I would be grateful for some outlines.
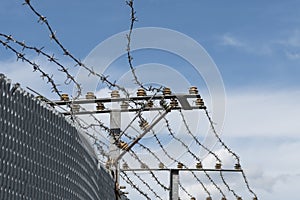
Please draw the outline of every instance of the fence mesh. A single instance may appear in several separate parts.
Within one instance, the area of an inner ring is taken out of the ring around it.
[[[0,172],[0,199],[6,200],[19,199],[48,199],[55,200],[70,199],[74,200],[78,199],[91,200],[110,200],[115,199],[114,183],[110,175],[100,166],[98,166],[96,159],[90,152],[86,142],[79,131],[60,114],[42,102],[36,99],[31,95],[19,88],[16,89],[4,75],[0,73]]]

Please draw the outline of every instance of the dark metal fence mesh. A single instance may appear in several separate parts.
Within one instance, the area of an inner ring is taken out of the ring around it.
[[[91,155],[86,146],[86,143],[76,128],[71,125],[64,117],[39,101],[29,94],[19,89],[14,92],[13,91],[10,81],[0,74],[0,182],[0,200],[12,200],[23,199],[42,200],[49,199],[54,200],[58,199],[83,200],[115,200],[114,183],[111,177],[102,167],[98,167],[96,159]]]

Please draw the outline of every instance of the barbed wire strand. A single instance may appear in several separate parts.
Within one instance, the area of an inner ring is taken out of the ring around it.
[[[17,61],[20,60],[24,62],[24,61],[31,65],[33,67],[33,71],[36,72],[40,72],[41,74],[41,78],[44,79],[46,78],[48,83],[51,85],[51,92],[52,92],[56,93],[60,98],[61,96],[61,91],[57,88],[58,84],[56,84],[53,78],[53,75],[50,75],[40,68],[40,66],[34,62],[26,58],[24,53],[19,52],[11,46],[8,43],[1,40],[0,41],[0,42],[5,48],[10,50],[15,53],[17,57]]]
[[[152,177],[158,184],[159,185],[165,190],[170,190],[170,188],[166,186],[162,183],[159,180],[155,175],[153,171],[143,162],[141,160],[134,151],[130,150],[129,154],[135,159],[148,170]]]
[[[222,181],[228,190],[237,198],[239,197],[236,192],[232,189],[230,188],[229,184],[225,181],[225,177],[223,175],[221,170],[220,172],[220,176],[222,180]]]
[[[131,187],[138,191],[141,195],[145,197],[146,199],[151,200],[151,198],[149,198],[149,196],[138,187],[129,177],[124,171],[121,171],[120,176],[124,181],[128,183]]]
[[[194,196],[186,190],[188,189],[185,189],[185,188],[181,183],[179,178],[178,182],[179,186],[184,192],[185,193],[191,198]]]
[[[96,72],[93,68],[94,67],[88,67],[72,54],[67,50],[59,40],[54,30],[51,26],[46,17],[39,13],[33,6],[30,1],[31,0],[25,0],[24,4],[22,5],[27,5],[30,9],[39,19],[38,18],[38,23],[40,23],[45,24],[47,28],[50,33],[50,39],[54,41],[60,48],[63,52],[63,55],[67,56],[77,64],[74,66],[79,66],[86,70],[88,73],[89,71],[89,76],[92,75],[99,77],[100,80],[107,85],[109,89],[114,88],[116,88],[121,91],[128,97],[129,95],[128,91],[123,87],[117,84],[116,85],[116,81],[112,82],[107,78],[110,76],[106,76],[102,74]]]
[[[162,160],[153,152],[147,147],[140,143],[138,143],[139,146],[146,150],[152,155],[154,156],[159,163],[163,163],[164,166],[166,166],[166,164],[162,162]],[[193,197],[183,186],[179,181],[179,185],[180,187],[188,196]],[[123,134],[126,136],[130,139],[133,139],[133,137],[127,135],[127,134]],[[132,128],[138,132],[133,126]]]
[[[134,79],[135,84],[147,91],[153,91],[160,92],[162,87],[152,87],[154,86],[145,87],[139,80],[135,70],[136,70],[133,65],[133,57],[131,51],[131,43],[133,30],[135,22],[137,22],[136,12],[134,6],[134,0],[130,0],[126,1],[126,3],[130,8],[130,25],[129,30],[127,35],[126,33],[127,43],[127,49],[126,47],[128,63],[131,71],[131,73]]]
[[[153,130],[152,131],[154,135],[154,137],[156,137],[158,142],[160,145],[160,147],[169,158],[177,163],[179,162],[179,161],[170,156],[165,149],[164,149],[162,144],[158,138]],[[157,158],[159,157],[155,155],[157,154],[155,154],[147,147],[142,144],[138,144],[152,154],[161,164],[162,162],[165,167],[167,165],[160,160],[162,159]],[[183,186],[180,182],[179,185],[181,188],[188,196],[193,197]],[[135,129],[133,126],[132,128],[135,130]],[[136,131],[138,132],[137,129]]]
[[[170,155],[165,149],[162,144],[161,142],[154,131],[152,131],[152,133],[154,136],[154,137],[162,150],[168,158],[172,160],[172,161],[176,163],[180,163],[179,161],[171,156]],[[194,172],[190,171],[194,176],[199,183],[200,183],[204,190],[208,195],[209,196],[210,196],[210,192],[208,190],[205,186],[200,179],[197,178]],[[188,169],[188,167],[183,164],[184,167]]]
[[[177,137],[176,137],[171,128],[171,127],[170,123],[166,117],[164,119],[168,130],[170,135],[184,147],[190,155],[199,162],[201,162],[201,161],[190,149],[184,142]],[[204,173],[209,180],[220,193],[224,198],[225,196],[225,195],[223,191],[221,189],[210,176],[205,170]]]
[[[135,177],[136,176],[145,186],[146,184],[146,186],[155,196],[157,198],[161,200],[163,200],[151,187],[143,178],[140,178],[142,177],[135,172],[136,171],[131,171]],[[125,162],[124,158],[123,160],[122,158],[123,162]],[[129,169],[130,169],[129,165],[128,168]]]
[[[205,113],[210,124],[212,130],[215,136],[223,147],[235,158],[238,164],[240,164],[240,160],[238,155],[229,148],[222,140],[218,134],[215,128],[214,123],[212,119],[209,114],[208,110],[207,109],[203,109],[205,110]]]
[[[152,151],[151,150],[150,148],[144,145],[140,142],[136,143],[143,149],[145,150],[153,156],[159,163],[163,163],[159,157]],[[124,133],[124,134],[128,139],[133,140],[134,138],[134,137],[127,135],[129,134]],[[134,127],[132,127],[134,130],[138,132]]]
[[[50,62],[54,63],[61,68],[58,70],[66,74],[66,80],[63,82],[67,85],[69,85],[72,81],[75,85],[77,90],[77,93],[74,99],[78,99],[81,94],[82,88],[81,90],[81,86],[69,72],[67,68],[62,64],[59,61],[58,63],[58,59],[54,57],[54,53],[52,56],[48,54],[43,51],[43,47],[41,48],[39,48],[31,46],[26,45],[25,41],[21,42],[19,41],[14,38],[13,37],[12,35],[8,35],[1,33],[0,32],[0,36],[4,37],[9,42],[11,41],[16,44],[22,47],[22,51],[26,50],[25,49],[29,50],[33,50],[38,54],[36,55],[41,55],[45,56],[48,60]]]
[[[232,151],[221,139],[219,135],[218,135],[214,126],[214,123],[212,119],[209,114],[208,110],[206,109],[205,108],[205,113],[208,119],[212,130],[215,136],[219,141],[224,148],[230,153],[234,156],[237,161],[237,163],[240,167],[241,166],[239,156],[237,156],[237,154]],[[248,181],[246,175],[242,169],[242,175],[247,188],[251,194],[252,193],[257,199],[257,196],[252,189],[251,189]]]
[[[244,170],[241,170],[244,181],[250,193],[252,193],[256,199],[258,199],[256,193],[252,190],[248,181],[245,173]]]
[[[218,162],[222,163],[221,159],[212,151],[207,147],[200,142],[195,135],[194,135],[189,127],[189,126],[181,109],[180,108],[179,112],[181,116],[181,118],[188,133],[189,134],[193,137],[194,141],[201,147],[207,151],[207,152],[215,157]]]

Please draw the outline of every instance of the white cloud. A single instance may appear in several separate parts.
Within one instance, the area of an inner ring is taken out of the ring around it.
[[[225,46],[238,48],[248,53],[254,54],[257,55],[271,55],[273,52],[273,50],[270,42],[266,41],[267,42],[258,43],[252,42],[254,41],[249,42],[249,41],[244,39],[242,40],[231,34],[227,33],[221,36],[220,37],[220,41],[221,39],[220,45]]]
[[[233,36],[229,34],[226,34],[222,36],[221,41],[222,39],[221,44],[225,46],[230,46],[239,47],[244,46],[243,43]]]
[[[277,136],[294,137],[300,138],[299,137],[300,124],[296,122],[300,112],[300,91],[295,89],[293,90],[277,90],[279,91],[267,90],[265,91],[258,89],[240,91],[227,94],[227,106],[226,119],[224,131],[224,134],[232,136],[245,137],[273,137]]]

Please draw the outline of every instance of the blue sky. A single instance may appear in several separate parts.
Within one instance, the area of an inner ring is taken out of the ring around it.
[[[267,1],[244,1],[232,0],[228,1],[166,0],[148,0],[136,1],[135,8],[137,12],[138,21],[134,27],[160,27],[172,29],[185,34],[197,41],[204,47],[216,64],[223,78],[227,96],[226,118],[223,133],[226,140],[241,156],[243,163],[248,167],[252,184],[263,200],[279,200],[287,196],[292,199],[296,199],[295,186],[300,184],[300,162],[297,158],[297,152],[300,147],[299,126],[297,120],[300,115],[300,83],[299,79],[300,71],[300,1],[295,0],[283,1],[279,0]],[[49,21],[57,32],[57,36],[68,49],[77,57],[83,60],[97,44],[113,35],[128,29],[129,25],[129,10],[124,1],[85,1],[73,0],[72,2],[55,0],[42,2],[32,0],[34,6],[47,17]],[[0,32],[12,35],[19,40],[24,40],[29,44],[39,46],[46,46],[47,52],[53,52],[64,61],[62,54],[49,39],[48,34],[44,26],[37,23],[37,19],[27,7],[22,5],[22,1],[10,0],[2,0],[0,5]],[[133,53],[135,65],[154,62],[172,65],[177,69],[188,64],[170,54],[152,51],[138,52]],[[4,72],[15,81],[25,78],[20,63],[16,65],[14,55],[0,47],[0,72]],[[26,74],[27,80],[22,80],[25,85],[36,85],[37,90],[48,93],[42,86],[37,86],[38,80],[32,84],[28,79],[35,80],[37,76]],[[113,68],[111,72],[127,70],[126,60],[121,59],[114,64],[123,67]],[[196,83],[197,79],[188,71],[186,76]],[[77,69],[72,69],[75,74]]]
[[[208,52],[212,57],[221,71],[226,87],[246,86],[250,84],[267,87],[281,88],[287,86],[293,87],[298,84],[299,65],[300,55],[299,51],[300,42],[298,26],[300,22],[298,18],[298,6],[299,2],[295,1],[284,2],[280,1],[265,2],[257,1],[246,2],[234,1],[225,2],[191,1],[187,2],[179,1],[164,1],[156,1],[136,2],[137,15],[139,20],[134,27],[145,27],[149,26],[169,28],[179,31],[197,40]],[[69,49],[78,57],[83,58],[100,42],[110,36],[128,28],[128,8],[123,3],[95,2],[82,3],[81,1],[72,1],[72,3],[57,1],[50,1],[53,3],[35,3],[36,7],[43,12],[54,26],[58,36]],[[43,27],[36,24],[36,17],[24,6],[20,2],[4,0],[1,5],[0,12],[1,17],[0,21],[3,32],[8,33],[14,33],[14,36],[41,46],[48,36]]]

